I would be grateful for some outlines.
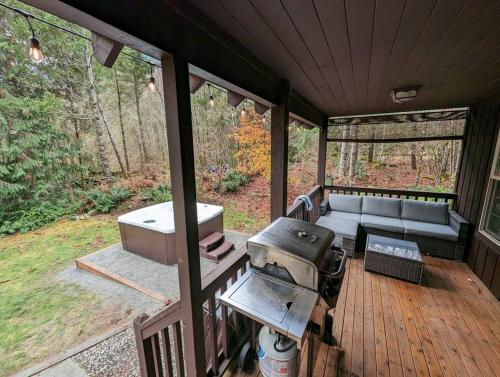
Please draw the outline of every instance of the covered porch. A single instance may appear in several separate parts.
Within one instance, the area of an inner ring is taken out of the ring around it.
[[[500,318],[498,302],[473,272],[463,264],[438,258],[427,257],[423,284],[417,285],[365,271],[362,256],[349,260],[339,300],[335,309],[333,328],[334,337],[343,351],[340,361],[336,362],[337,349],[331,345],[317,342],[314,352],[314,376],[376,376],[401,376],[405,375],[434,376],[494,376],[500,367],[498,355],[500,349],[498,325]],[[234,368],[227,373],[233,376],[262,376],[258,368],[246,374]],[[300,375],[305,376],[306,359],[303,355]]]
[[[152,317],[142,316],[133,321],[141,376],[191,376],[246,375],[234,369],[234,361],[243,342],[256,335],[249,321],[219,305],[218,297],[250,267],[244,247],[228,257],[204,278],[200,270],[190,93],[206,81],[227,89],[231,101],[239,105],[246,97],[254,101],[258,114],[271,109],[271,221],[283,215],[315,223],[320,216],[319,205],[332,192],[364,196],[410,198],[447,204],[470,223],[464,263],[427,257],[423,284],[419,286],[363,271],[361,256],[350,259],[333,317],[334,345],[321,344],[315,349],[314,376],[346,375],[432,375],[491,376],[500,374],[499,318],[500,276],[500,247],[493,237],[481,231],[483,203],[490,202],[491,181],[489,172],[496,162],[496,141],[500,124],[500,108],[498,3],[484,2],[395,1],[390,3],[299,1],[271,2],[260,1],[228,2],[177,1],[149,2],[130,0],[118,6],[111,2],[68,0],[61,1],[29,0],[25,2],[92,30],[98,41],[111,47],[102,59],[108,64],[119,45],[126,45],[161,60],[166,112],[180,286],[180,298]],[[328,130],[336,125],[333,118],[399,112],[465,108],[466,125],[455,193],[442,193],[325,185]],[[319,129],[317,184],[307,194],[314,205],[310,212],[301,200],[287,209],[288,128],[291,121]],[[343,349],[340,359],[333,357],[336,347]]]

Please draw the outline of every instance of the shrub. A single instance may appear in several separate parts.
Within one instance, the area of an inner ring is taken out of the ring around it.
[[[249,182],[249,178],[245,175],[241,174],[235,170],[230,169],[226,172],[222,180],[221,185],[217,184],[215,188],[217,191],[224,192],[236,192],[239,187],[245,185]]]
[[[143,200],[151,201],[155,203],[159,203],[168,201],[172,200],[172,195],[170,186],[165,184],[161,184],[152,188],[142,189],[139,194],[140,198]]]
[[[121,202],[126,199],[130,197],[130,192],[126,189],[119,187],[106,191],[94,190],[87,192],[83,192],[83,195],[87,200],[90,204],[88,214],[98,213],[108,213],[114,208]]]
[[[26,232],[48,224],[57,220],[60,218],[77,212],[81,205],[81,201],[76,201],[72,203],[67,199],[61,199],[53,203],[49,202],[42,202],[35,206],[30,207],[26,209],[10,213],[8,217],[0,220],[0,236],[11,234],[18,232]]]
[[[357,160],[355,166],[355,173],[357,178],[360,179],[364,179],[366,175],[365,167],[363,162],[359,160]]]

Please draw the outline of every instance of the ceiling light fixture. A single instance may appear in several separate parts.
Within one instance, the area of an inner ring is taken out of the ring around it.
[[[393,102],[401,104],[411,101],[417,96],[421,88],[421,86],[410,86],[412,87],[397,88],[392,90],[391,95]]]

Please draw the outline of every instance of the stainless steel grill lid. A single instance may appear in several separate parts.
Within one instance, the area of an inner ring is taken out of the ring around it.
[[[250,263],[259,268],[264,268],[267,264],[276,265],[286,269],[296,283],[314,290],[318,290],[319,275],[318,271],[323,261],[326,252],[333,242],[334,232],[326,228],[304,221],[296,219],[280,217],[263,230],[247,241],[247,252],[250,258]]]

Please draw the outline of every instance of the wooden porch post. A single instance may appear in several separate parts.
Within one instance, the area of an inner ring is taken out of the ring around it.
[[[325,119],[320,130],[319,135],[318,161],[317,180],[318,185],[324,186],[325,182],[326,160],[327,143],[328,125],[328,119],[326,116]]]
[[[178,270],[180,290],[181,308],[183,315],[183,321],[184,353],[186,362],[187,376],[206,376],[205,365],[205,358],[203,318],[201,292],[201,284],[196,197],[193,144],[188,61],[181,56],[176,55],[162,58],[163,87],[164,91],[172,191],[175,229],[175,245],[178,258]]]
[[[288,108],[289,88],[288,82],[283,87],[281,102],[279,105],[271,109],[271,221],[281,216],[285,216],[287,207],[287,188],[288,166],[288,136],[289,114]]]

